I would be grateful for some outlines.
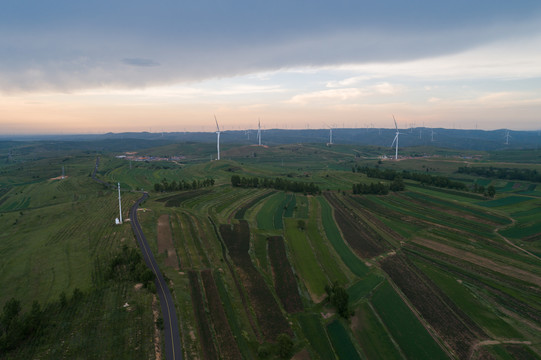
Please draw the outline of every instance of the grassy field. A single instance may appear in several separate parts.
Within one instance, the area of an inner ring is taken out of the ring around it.
[[[486,160],[489,155],[482,153],[483,160],[464,160],[457,151],[434,151],[434,157],[378,161],[378,149],[339,145],[303,144],[262,147],[227,145],[221,161],[208,161],[214,146],[194,144],[170,144],[162,147],[145,149],[145,153],[164,156],[183,153],[184,161],[131,161],[114,157],[123,152],[101,153],[97,177],[111,183],[122,183],[124,218],[139,195],[129,190],[145,188],[150,195],[138,217],[172,291],[179,316],[185,359],[203,358],[205,346],[246,359],[260,358],[279,359],[277,337],[281,332],[291,339],[295,351],[305,350],[312,359],[400,358],[441,359],[472,353],[473,358],[539,358],[541,351],[541,265],[540,196],[537,184],[520,181],[481,178],[455,173],[460,165],[507,167]],[[22,302],[21,320],[31,311],[33,301],[38,301],[44,312],[43,332],[11,349],[6,358],[85,358],[90,348],[97,358],[154,358],[154,323],[152,286],[135,288],[137,282],[120,268],[120,277],[111,277],[111,263],[123,248],[137,249],[129,223],[114,226],[118,203],[115,191],[93,181],[89,175],[94,168],[97,152],[63,152],[60,147],[34,154],[29,150],[15,164],[0,163],[0,268],[0,307],[14,297]],[[378,166],[382,169],[417,171],[450,178],[465,185],[497,186],[496,198],[488,200],[482,194],[434,187],[407,180],[405,191],[384,195],[351,195],[352,184],[376,181],[352,170],[354,165]],[[323,191],[321,195],[289,193],[273,189],[231,187],[231,175],[313,182]],[[154,184],[163,180],[189,181],[214,178],[214,186],[197,190],[154,192]],[[335,282],[345,288],[351,316],[347,321],[339,316],[335,303],[329,300],[324,287]],[[170,251],[161,250],[158,220],[168,219],[178,270],[172,264]],[[435,316],[441,308],[452,319],[466,325],[467,342],[449,331]],[[68,178],[52,179],[59,176],[63,165]],[[282,238],[279,249],[268,244]],[[515,166],[539,168],[534,163]],[[289,302],[297,292],[294,308]]]

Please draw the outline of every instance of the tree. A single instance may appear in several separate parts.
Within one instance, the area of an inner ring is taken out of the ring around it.
[[[297,225],[297,226],[300,230],[304,230],[306,228],[306,224],[304,220],[300,219],[302,220],[298,220]]]
[[[283,359],[290,359],[293,354],[293,342],[287,334],[283,333],[277,336],[277,338],[279,347],[278,350],[278,355]]]
[[[495,196],[496,192],[495,188],[493,187],[495,186],[489,185],[487,189],[487,193],[489,197],[493,198]]]
[[[337,281],[335,281],[332,286],[328,285],[325,286],[325,290],[329,296],[328,299],[331,304],[337,309],[339,315],[347,320],[352,314],[352,312],[349,308],[349,296],[347,292],[343,286],[339,285]]]

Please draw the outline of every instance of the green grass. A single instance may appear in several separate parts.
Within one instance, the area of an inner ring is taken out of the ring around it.
[[[476,294],[469,289],[474,286],[463,281],[435,267],[427,265],[429,264],[416,261],[415,263],[431,280],[435,282],[442,291],[463,311],[473,320],[490,334],[497,337],[521,339],[522,335],[500,317],[499,317],[495,311],[488,303],[480,301]]]
[[[399,351],[394,344],[385,329],[372,309],[369,303],[363,302],[356,310],[356,317],[358,318],[359,324],[353,331],[356,338],[359,343],[366,358],[371,359],[398,359],[402,357]]]
[[[321,211],[322,223],[327,237],[342,260],[346,266],[350,269],[352,273],[360,277],[362,277],[368,273],[369,269],[353,252],[346,244],[342,238],[332,215],[331,207],[323,197],[318,197],[318,200],[321,206]]]
[[[322,238],[318,222],[320,217],[319,202],[312,197],[310,200],[310,218],[306,225],[306,232],[307,234],[318,261],[329,279],[333,281],[337,281],[341,284],[345,284],[349,282],[350,273],[346,274],[342,269],[342,263],[335,252],[334,248],[330,247],[327,241]]]
[[[506,197],[500,198],[495,200],[491,200],[477,203],[477,205],[478,205],[491,208],[496,207],[500,207],[516,205],[516,204],[528,201],[534,199],[530,197],[518,196],[508,196]]]
[[[347,291],[349,298],[350,303],[354,304],[361,299],[369,295],[374,289],[379,284],[384,280],[383,276],[374,272],[370,272],[367,276],[357,282],[348,288]]]
[[[400,297],[394,290],[388,282],[384,282],[374,293],[371,302],[380,318],[407,358],[418,359],[447,359],[446,355]]]
[[[280,209],[279,208],[283,202],[286,196],[285,192],[278,192],[273,195],[263,200],[264,202],[263,206],[260,209],[256,216],[257,224],[258,228],[262,230],[275,230],[275,216],[278,208],[280,210],[280,218],[284,208]]]
[[[326,331],[322,324],[318,315],[312,314],[301,314],[298,318],[299,323],[303,332],[311,346],[321,359],[327,359],[331,360],[336,358],[331,344]]]
[[[296,270],[304,281],[309,291],[317,296],[323,295],[325,286],[330,283],[330,279],[327,278],[317,259],[305,232],[301,230],[297,227],[297,221],[294,219],[285,219],[285,236],[292,255]]]
[[[334,348],[337,355],[338,359],[343,360],[350,360],[361,359],[348,333],[342,324],[339,320],[336,320],[327,326],[327,331]]]
[[[308,196],[296,195],[296,206],[295,213],[294,217],[298,218],[307,219],[309,215]]]

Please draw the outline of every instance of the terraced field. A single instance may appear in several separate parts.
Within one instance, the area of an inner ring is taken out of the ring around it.
[[[499,189],[496,199],[486,200],[482,194],[430,187],[408,180],[405,191],[384,195],[351,195],[351,183],[373,181],[350,169],[357,161],[348,148],[328,149],[323,146],[296,145],[255,150],[259,156],[235,158],[235,151],[244,155],[243,149],[230,148],[232,160],[205,162],[132,164],[103,154],[98,176],[109,182],[119,181],[127,188],[147,188],[151,190],[139,220],[171,288],[179,314],[185,358],[279,358],[279,337],[291,339],[297,358],[324,359],[482,359],[541,358],[541,294],[541,236],[539,200],[534,193],[538,185],[519,182],[467,179],[467,184],[496,184]],[[76,316],[82,319],[71,325],[58,324],[64,343],[50,347],[51,333],[43,346],[36,343],[14,354],[27,358],[40,357],[48,345],[53,353],[80,357],[83,348],[96,346],[99,333],[109,336],[98,356],[117,359],[136,342],[143,343],[134,358],[154,358],[154,319],[151,292],[126,282],[94,292],[95,281],[103,283],[112,254],[134,239],[128,227],[112,225],[116,215],[116,194],[87,177],[93,163],[84,156],[79,164],[71,162],[72,178],[49,181],[33,179],[19,184],[5,181],[0,189],[0,222],[5,230],[0,235],[0,252],[6,260],[0,264],[3,279],[0,305],[7,301],[5,293],[21,296],[29,293],[62,319]],[[294,178],[315,182],[324,192],[320,196],[258,188],[232,188],[231,175]],[[215,186],[203,189],[162,193],[152,191],[150,185],[162,179],[203,179],[210,176],[216,179]],[[383,168],[424,170],[428,164],[457,181],[455,162],[443,160],[407,160],[381,163]],[[75,287],[82,289],[87,309],[75,307],[60,311],[57,299],[63,290],[69,295]],[[328,291],[333,284],[345,290],[350,319],[341,319],[336,303],[330,300]],[[138,194],[123,193],[123,207],[127,210]],[[98,322],[99,306],[114,310],[103,313],[104,323]],[[83,321],[94,324],[95,330],[83,328]],[[285,161],[276,163],[276,156],[283,156]],[[124,300],[132,310],[122,308]],[[316,163],[312,157],[322,155]]]

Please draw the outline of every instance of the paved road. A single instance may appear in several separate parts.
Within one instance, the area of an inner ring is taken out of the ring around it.
[[[155,281],[157,290],[160,300],[162,315],[164,322],[165,344],[165,349],[166,359],[171,360],[182,359],[182,351],[177,318],[173,300],[171,294],[149,247],[143,232],[137,218],[137,210],[140,204],[149,196],[145,192],[142,197],[134,204],[130,210],[131,225],[143,254],[144,259],[147,265],[154,273],[156,277]]]

